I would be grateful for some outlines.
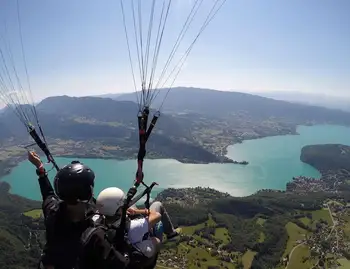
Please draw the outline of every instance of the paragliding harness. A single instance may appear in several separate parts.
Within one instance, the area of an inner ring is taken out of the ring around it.
[[[80,238],[80,252],[77,258],[75,265],[72,269],[79,269],[80,255],[82,254],[85,247],[89,242],[91,237],[97,229],[102,229],[106,230],[106,227],[102,225],[98,222],[93,221],[93,216],[95,215],[95,211],[90,208],[87,212],[85,220],[89,222],[89,226],[82,234]],[[58,198],[53,198],[59,201],[53,205],[50,210],[50,215],[45,219],[46,232],[50,232],[50,236],[51,235],[55,234],[55,230],[57,217],[61,209],[61,207],[64,202]],[[42,254],[39,261],[37,268],[40,269],[44,269],[43,260],[44,254]],[[94,205],[96,203],[93,197],[89,203],[90,205]]]
[[[145,106],[144,110],[139,112],[138,116],[139,138],[139,149],[137,159],[137,168],[135,181],[133,186],[128,191],[122,207],[121,219],[112,225],[107,225],[100,223],[95,223],[82,234],[81,241],[81,247],[83,248],[89,241],[91,237],[97,229],[104,229],[108,239],[113,244],[115,248],[129,258],[130,262],[129,268],[154,268],[157,260],[158,254],[152,259],[148,258],[131,244],[128,239],[128,232],[127,228],[130,220],[127,216],[127,209],[138,202],[142,198],[146,195],[145,208],[150,209],[150,194],[154,186],[159,184],[155,182],[148,186],[143,181],[144,176],[143,169],[143,163],[146,153],[146,143],[160,115],[159,110],[155,113],[149,126],[147,126],[149,113],[149,108]],[[46,142],[43,142],[33,127],[28,131],[37,144],[45,154],[49,162],[53,163],[54,166],[58,172],[59,169],[47,146]],[[137,188],[142,184],[145,188],[139,195],[135,196],[137,192]],[[41,260],[41,258],[38,267],[43,269]],[[79,258],[74,269],[77,269]]]
[[[127,232],[128,222],[129,220],[127,216],[127,209],[131,206],[138,202],[140,199],[146,195],[145,206],[149,211],[150,205],[150,194],[154,186],[159,184],[153,181],[151,185],[146,185],[143,181],[144,176],[143,169],[143,163],[146,153],[146,143],[160,115],[159,110],[155,113],[149,126],[147,126],[149,113],[149,107],[144,107],[143,111],[140,111],[138,115],[139,139],[139,149],[137,159],[137,168],[135,181],[133,186],[128,191],[122,208],[122,212],[116,235],[114,240],[116,244],[123,242],[124,252],[130,254],[130,267],[135,268],[144,267],[147,260],[149,261],[150,259],[142,254],[141,252],[132,246],[128,239]],[[145,188],[139,195],[135,196],[138,188],[141,183]],[[149,268],[153,268],[156,264],[157,256],[155,259]]]

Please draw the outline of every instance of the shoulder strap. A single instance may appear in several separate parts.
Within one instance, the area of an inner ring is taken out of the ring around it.
[[[84,248],[90,240],[92,236],[94,233],[95,232],[100,228],[102,228],[98,226],[96,227],[90,227],[84,231],[81,237],[82,248]]]
[[[106,228],[103,224],[103,222],[101,218],[103,216],[96,214],[90,214],[87,219],[87,220],[89,223],[89,225],[87,229],[82,233],[81,238],[82,247],[85,247],[86,245],[89,241],[91,237],[98,229],[102,229],[106,230]]]
[[[78,257],[77,255],[76,263],[75,267],[72,269],[79,269],[80,267],[80,260],[84,254],[84,250],[86,246],[89,242],[91,238],[98,229],[102,229],[103,227],[99,225],[95,225],[97,226],[92,226],[87,228],[82,234],[80,240],[81,244],[80,245],[80,251]]]

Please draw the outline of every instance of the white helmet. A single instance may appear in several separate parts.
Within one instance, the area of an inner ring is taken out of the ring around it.
[[[107,216],[114,216],[117,210],[122,206],[123,206],[125,196],[123,191],[121,189],[114,187],[110,187],[101,191],[96,200],[96,204],[99,212],[100,213]]]

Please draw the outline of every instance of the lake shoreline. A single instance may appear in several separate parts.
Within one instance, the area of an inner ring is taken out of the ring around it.
[[[223,185],[218,186],[217,190],[221,191],[225,189],[230,190],[231,195],[237,197],[244,197],[249,196],[261,190],[282,191],[287,191],[287,184],[292,181],[293,181],[293,177],[297,177],[300,175],[304,175],[302,171],[296,170],[291,170],[292,172],[289,171],[282,179],[281,183],[274,184],[258,180],[254,175],[248,175],[248,181],[246,184],[246,178],[241,184],[241,181],[236,182],[241,176],[241,172],[238,174],[235,172],[235,176],[232,179],[235,181],[231,181],[230,176],[226,171],[232,169],[225,165],[221,168],[215,165],[213,169],[211,168],[199,168],[199,172],[201,170],[209,174],[194,176],[195,181],[200,179],[203,175],[204,176],[208,175],[208,180],[204,182],[200,182],[193,184],[195,182],[186,181],[187,178],[192,178],[191,173],[196,170],[195,166],[190,166],[183,169],[175,163],[175,168],[183,170],[178,176],[176,171],[176,177],[180,177],[179,181],[175,180],[170,182],[172,177],[168,178],[167,173],[169,172],[174,173],[168,168],[173,167],[173,164],[166,161],[165,160],[175,160],[170,158],[165,159],[165,158],[160,159],[151,157],[144,160],[156,160],[165,161],[165,164],[161,164],[162,166],[165,165],[166,168],[164,176],[166,179],[164,182],[164,189],[173,187],[178,188],[185,188],[199,186],[213,187],[214,185],[213,180],[218,177],[218,178],[222,178]],[[113,160],[120,161],[135,161],[135,170],[136,168],[136,160],[127,158],[104,157],[88,156],[80,156],[64,155],[62,154],[55,157],[65,158],[80,159],[80,158],[87,159]],[[310,129],[304,129],[299,132],[296,127],[296,134],[276,135],[263,137],[259,138],[247,139],[240,143],[236,143],[228,146],[226,149],[230,146],[236,146],[234,145],[244,144],[243,142],[262,139],[272,137],[276,137],[280,136],[283,140],[290,141],[291,138],[284,139],[284,137],[289,136],[293,137],[297,136],[304,135],[305,131],[310,134]],[[16,158],[9,163],[7,167],[5,172],[1,175],[0,180],[5,176],[11,173],[15,167],[17,167],[19,163],[26,160],[26,155]],[[242,173],[246,173],[252,169],[254,170],[257,164],[253,159],[251,163],[252,167],[248,164],[248,170],[239,168],[233,168],[232,171],[243,171]],[[197,164],[201,165],[214,164],[221,164],[219,163],[204,163],[182,162],[177,160],[175,161],[181,164]],[[162,176],[153,177],[152,174],[154,174],[151,169],[151,172],[147,172],[149,177],[156,180],[161,180]],[[270,177],[277,177],[270,173],[265,175],[268,180],[274,180]],[[299,125],[298,128],[310,127],[310,125]],[[134,165],[128,162],[124,165],[130,167]],[[321,125],[311,125],[312,127],[321,128],[316,126],[323,126]],[[152,166],[155,166],[159,165],[155,163],[150,165],[152,170]],[[313,169],[320,173],[322,172],[313,167]],[[257,183],[250,185],[252,180]],[[317,134],[322,129],[316,129]],[[184,171],[190,169],[190,174]],[[35,170],[33,166],[33,173],[35,176]],[[162,169],[160,169],[158,174],[162,173]],[[130,170],[129,168],[128,179],[130,176]],[[244,183],[247,187],[242,188],[242,187]],[[271,141],[269,143],[275,144],[275,142]],[[262,149],[258,151],[267,151]],[[124,169],[122,163],[122,172]],[[218,171],[218,174],[217,174],[213,171]],[[231,187],[224,187],[226,186],[233,186]],[[25,198],[29,196],[24,195]],[[16,191],[15,194],[20,192]],[[300,159],[298,156],[298,162]],[[265,170],[265,167],[261,168]],[[305,176],[311,176],[306,174]],[[221,169],[223,173],[220,172]],[[16,188],[18,189],[18,184]],[[239,154],[236,156],[240,156]],[[227,156],[228,158],[231,156]]]
[[[245,165],[249,164],[244,161],[235,161],[225,156],[222,157],[226,157],[226,161],[210,162],[204,162],[196,161],[198,162],[187,160],[182,160],[170,158],[145,158],[145,160],[159,160],[172,159],[178,161],[179,163],[186,164],[230,164]],[[122,161],[133,160],[137,161],[137,159],[132,159],[125,157],[125,158],[110,156],[105,157],[101,156],[89,156],[65,154],[58,154],[53,157],[56,158],[67,158],[79,160],[80,159],[90,159],[111,160]],[[14,158],[5,161],[7,164],[6,168],[0,170],[0,182],[1,178],[11,173],[12,169],[19,165],[23,161],[27,160],[27,155],[23,156],[20,155],[12,157]],[[46,156],[44,155],[40,157],[44,163],[46,160]]]

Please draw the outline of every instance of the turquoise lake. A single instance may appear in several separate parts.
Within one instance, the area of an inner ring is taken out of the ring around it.
[[[145,160],[144,166],[145,182],[157,181],[160,186],[153,191],[153,196],[163,189],[170,187],[178,188],[183,187],[211,187],[221,191],[227,192],[235,196],[245,196],[253,193],[260,189],[267,188],[284,190],[287,182],[294,176],[304,175],[319,178],[321,174],[312,167],[300,161],[300,152],[302,147],[306,145],[317,144],[338,143],[350,145],[350,128],[339,126],[323,125],[315,126],[299,126],[297,130],[300,135],[277,136],[245,141],[241,144],[237,144],[229,147],[227,156],[235,160],[248,160],[250,164],[246,166],[231,164],[183,164],[173,159]],[[89,159],[79,159],[94,170],[96,175],[95,195],[105,187],[116,186],[126,190],[133,184],[136,166],[136,160],[119,161],[115,160]],[[24,161],[14,168],[11,173],[1,179],[11,184],[11,192],[28,198],[41,200],[37,178],[34,167],[28,161]],[[62,166],[73,160],[66,158],[57,158],[58,165]],[[50,178],[54,177],[54,171],[50,171]]]

